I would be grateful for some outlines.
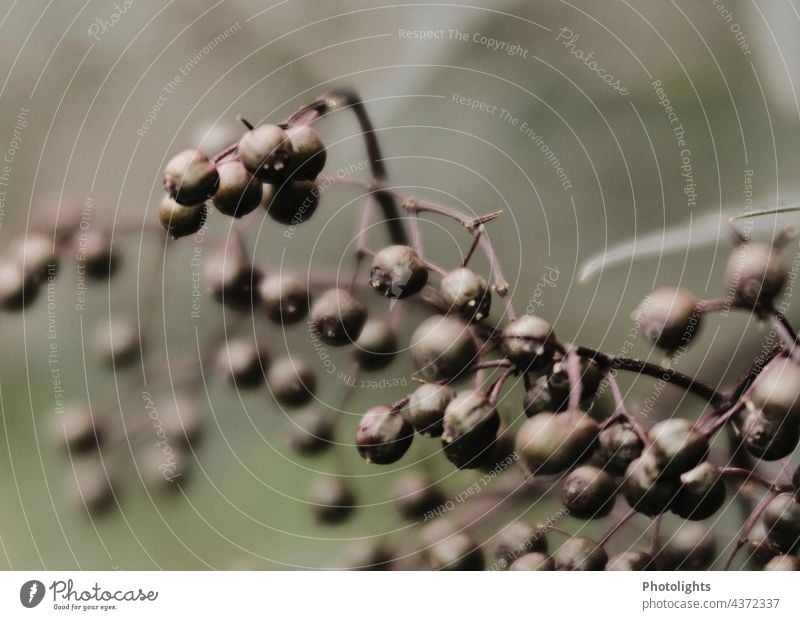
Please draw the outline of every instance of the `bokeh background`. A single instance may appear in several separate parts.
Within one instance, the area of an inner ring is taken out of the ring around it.
[[[136,466],[137,449],[150,439],[134,435],[103,456],[118,479],[119,509],[90,519],[75,496],[74,460],[53,448],[49,438],[54,416],[51,344],[57,344],[60,376],[68,401],[88,402],[118,427],[146,417],[141,390],[168,396],[183,389],[167,369],[194,360],[221,327],[253,329],[252,320],[226,312],[204,293],[198,318],[192,318],[193,251],[207,257],[231,236],[231,221],[215,213],[201,242],[188,237],[164,254],[164,237],[144,230],[157,222],[163,163],[187,146],[212,152],[241,133],[238,114],[253,122],[278,121],[332,86],[355,88],[368,104],[394,184],[473,213],[505,211],[488,229],[509,277],[517,310],[529,308],[553,322],[559,337],[617,353],[629,339],[631,309],[658,284],[686,286],[704,297],[720,296],[729,242],[720,218],[740,211],[791,203],[798,189],[800,15],[796,1],[513,1],[464,3],[271,0],[72,2],[2,0],[0,8],[0,149],[4,153],[0,229],[2,245],[88,205],[93,225],[107,226],[124,261],[111,283],[92,283],[78,311],[74,261],[64,260],[53,298],[0,318],[0,568],[168,569],[337,567],[351,540],[389,533],[414,538],[388,500],[392,479],[421,460],[452,498],[474,482],[474,473],[452,471],[433,442],[416,441],[408,457],[390,468],[370,468],[346,444],[317,459],[297,459],[282,440],[292,412],[282,410],[265,390],[237,394],[208,367],[191,391],[207,422],[205,439],[191,454],[191,480],[176,493],[159,493],[144,486]],[[289,240],[277,224],[254,213],[245,223],[247,242],[266,270],[282,266],[348,274],[360,203],[347,188],[326,190],[318,214]],[[679,366],[714,383],[736,376],[761,344],[753,321],[734,314],[710,319],[696,345]],[[144,325],[145,366],[117,372],[102,366],[92,352],[91,332],[111,315]],[[350,522],[336,527],[317,526],[306,501],[313,480],[334,473],[350,475],[361,505]],[[339,111],[318,124],[329,149],[328,172],[363,166],[365,155],[353,117]],[[324,370],[303,328],[266,332],[269,349],[308,359],[322,377],[315,406],[338,404],[344,386]],[[422,234],[438,263],[453,264],[468,245],[468,236],[441,220],[426,217]],[[345,409],[337,440],[348,444],[359,413],[372,404],[393,402],[408,389],[359,386]],[[515,517],[544,520],[558,509],[557,499],[543,498],[487,520],[488,531]],[[667,389],[654,414],[697,416],[702,404]],[[627,242],[622,258],[581,282],[578,272],[590,258]],[[653,83],[659,79],[685,131],[681,148]],[[410,360],[402,359],[373,378],[413,384]],[[724,546],[735,534],[739,514],[730,506],[716,526]],[[632,408],[653,390],[651,379],[624,382]],[[620,85],[612,88],[572,52],[588,52]],[[519,418],[519,385],[501,405],[507,421]],[[791,216],[754,221],[757,234],[768,237]],[[658,357],[638,339],[630,355]],[[440,38],[414,39],[406,32],[441,31]],[[337,368],[348,368],[347,354],[335,353]],[[372,245],[384,243],[383,229],[375,227]],[[561,526],[576,529],[585,525],[565,518]],[[556,282],[541,284],[556,269]]]

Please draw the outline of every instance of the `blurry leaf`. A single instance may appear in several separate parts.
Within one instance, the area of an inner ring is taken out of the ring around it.
[[[712,213],[696,218],[690,218],[687,222],[645,235],[636,235],[586,259],[580,266],[580,281],[585,281],[597,274],[602,269],[635,259],[667,255],[715,243],[735,221],[753,218],[753,227],[758,226],[764,229],[770,221],[773,232],[777,227],[777,215],[800,212],[800,201],[795,201],[782,206],[746,212],[733,208],[724,209],[722,213]],[[769,215],[776,216],[772,221],[765,217]]]

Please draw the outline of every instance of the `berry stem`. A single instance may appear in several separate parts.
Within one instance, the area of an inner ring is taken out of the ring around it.
[[[568,346],[565,362],[570,389],[568,405],[571,410],[579,410],[582,392],[582,382],[581,375],[580,358],[577,354],[574,346]]]
[[[598,546],[602,547],[606,545],[613,535],[636,514],[637,514],[635,509],[631,508],[607,530],[607,532],[603,535],[598,543]]]
[[[485,229],[482,224],[476,232],[472,243],[463,261],[462,266],[467,267],[469,262],[473,255],[477,247]]]
[[[693,377],[679,372],[670,368],[665,368],[656,364],[642,360],[608,355],[585,346],[577,346],[576,351],[579,356],[592,359],[602,367],[611,368],[639,373],[659,379],[682,388],[699,396],[712,404],[717,404],[725,402],[725,397],[713,388]]]
[[[720,468],[720,474],[732,477],[745,477],[744,483],[751,481],[757,482],[772,492],[777,493],[793,490],[791,485],[787,487],[778,484],[749,469],[729,466]]]
[[[734,548],[725,563],[722,570],[729,571],[736,556],[743,546],[747,543],[749,534],[756,523],[758,519],[767,507],[772,498],[772,492],[768,491],[761,499],[742,527],[739,538],[736,543]]]
[[[515,370],[512,368],[507,368],[495,382],[491,389],[489,396],[489,400],[492,405],[496,405],[498,399],[503,386],[509,378],[515,374]]]
[[[383,184],[388,178],[385,163],[375,131],[363,100],[353,91],[345,89],[333,89],[314,102],[300,109],[287,120],[287,126],[312,122],[315,118],[323,116],[336,109],[345,108],[350,109],[355,116],[361,129],[372,175],[378,185]],[[394,199],[390,193],[378,187],[375,198],[383,213],[383,217],[389,229],[389,233],[393,243],[406,245],[407,235]]]

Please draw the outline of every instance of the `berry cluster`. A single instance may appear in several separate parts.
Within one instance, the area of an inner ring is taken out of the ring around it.
[[[362,125],[374,177],[363,181],[324,179],[363,188],[371,207],[382,208],[393,244],[370,250],[360,229],[352,282],[334,283],[313,298],[307,282],[287,273],[270,273],[255,265],[242,245],[213,257],[206,266],[205,282],[215,299],[233,309],[260,313],[284,328],[306,321],[316,338],[329,347],[348,347],[360,372],[385,369],[407,345],[420,386],[393,403],[374,404],[359,420],[352,443],[367,464],[388,465],[403,459],[414,442],[438,442],[443,458],[459,470],[475,470],[482,481],[521,476],[512,500],[534,502],[555,485],[560,488],[561,514],[580,521],[613,520],[605,533],[595,539],[571,533],[555,523],[533,524],[516,518],[486,538],[474,524],[486,518],[503,519],[494,488],[463,502],[479,515],[462,521],[441,508],[453,502],[429,474],[414,470],[398,478],[389,495],[403,518],[419,524],[418,553],[400,554],[394,540],[382,540],[353,547],[346,565],[355,567],[455,569],[584,570],[706,569],[718,560],[715,537],[697,523],[720,513],[734,490],[749,514],[725,566],[731,567],[739,550],[748,547],[752,564],[771,570],[798,570],[800,541],[799,476],[786,481],[761,473],[761,463],[790,457],[800,440],[800,353],[797,334],[773,304],[790,275],[780,255],[786,235],[770,246],[738,235],[726,272],[727,297],[706,301],[683,289],[658,288],[633,312],[645,338],[669,357],[689,346],[709,314],[734,308],[771,323],[780,343],[758,358],[736,384],[720,390],[671,368],[602,352],[561,340],[547,319],[530,314],[517,316],[509,297],[509,287],[485,230],[499,212],[471,218],[452,208],[418,199],[388,186],[377,142],[362,103],[351,92],[333,91],[301,108],[283,124],[250,126],[240,140],[212,158],[192,149],[172,157],[164,171],[165,196],[158,214],[162,225],[173,239],[196,233],[205,224],[209,201],[221,213],[239,219],[261,206],[278,224],[295,226],[308,220],[317,210],[326,149],[313,123],[337,107],[352,108]],[[217,368],[238,390],[267,386],[277,402],[292,409],[309,404],[318,386],[313,367],[297,358],[270,359],[258,338],[230,338],[215,352]],[[674,416],[646,426],[627,406],[616,378],[621,371],[653,377],[706,400],[709,409],[697,420]],[[30,238],[15,251],[17,270],[0,272],[0,303],[12,309],[30,298],[55,259],[51,244]],[[456,223],[473,238],[462,263],[447,270],[425,256],[419,229],[420,213],[440,216]],[[314,407],[294,414],[286,438],[296,454],[312,457],[334,446],[340,416]],[[359,504],[347,478],[325,477],[313,487],[310,500],[319,521],[331,524],[346,521]],[[73,452],[88,454],[108,440],[105,424],[85,409],[63,417],[63,444]],[[106,326],[98,350],[102,358],[118,367],[136,360],[142,352],[137,332],[125,323]],[[190,404],[157,407],[165,438],[183,446],[199,437],[200,423]],[[636,518],[650,529],[650,546],[641,550],[615,546],[614,537]],[[98,507],[113,504],[110,486],[89,478],[86,491]],[[95,249],[93,273],[109,275],[115,264],[108,248]],[[516,378],[525,386],[524,398],[507,413],[503,394]],[[665,512],[688,522],[665,542],[659,528]],[[723,429],[729,433],[730,455],[717,458],[710,444]],[[370,315],[378,295],[400,305],[386,317]],[[469,267],[475,253],[483,253],[489,273]],[[407,342],[400,342],[398,323],[404,318],[413,329]],[[611,412],[601,402],[606,389],[614,398]],[[185,453],[176,448],[176,462],[185,467]],[[759,485],[764,491],[756,502],[751,496]],[[558,547],[549,539],[567,536]],[[399,203],[408,217],[396,217]],[[360,267],[370,258],[368,274]],[[504,304],[500,314],[492,301]]]

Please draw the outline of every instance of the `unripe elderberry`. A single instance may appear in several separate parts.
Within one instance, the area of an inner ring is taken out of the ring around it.
[[[238,338],[230,340],[221,347],[217,356],[217,365],[219,369],[227,378],[231,384],[240,389],[253,388],[263,383],[264,378],[264,371],[267,365],[266,352],[262,350],[256,342],[251,339]]]
[[[290,162],[293,152],[293,147],[288,135],[279,125],[264,124],[249,131],[241,138],[236,149],[245,168],[251,173],[266,181],[278,180],[286,176],[290,170]]]
[[[159,209],[159,221],[172,238],[176,239],[194,234],[202,228],[207,216],[207,206],[203,203],[192,206],[186,206],[182,205],[167,195],[163,199]]]
[[[746,413],[741,424],[735,424],[734,428],[739,427],[739,433],[742,442],[747,452],[756,457],[766,461],[774,461],[785,457],[792,453],[800,440],[800,426],[779,420],[771,420],[766,417],[761,410],[755,409]]]
[[[751,401],[763,414],[766,419],[797,426],[800,422],[800,366],[789,357],[776,360],[765,368],[754,380]]]
[[[665,475],[676,476],[695,467],[706,458],[708,451],[708,438],[696,428],[692,422],[686,419],[672,418],[660,422],[653,426],[649,433],[652,440],[652,449],[659,467]]]
[[[674,513],[685,519],[695,521],[705,519],[715,514],[723,505],[726,499],[726,488],[718,467],[710,463],[706,462],[680,475],[681,486],[670,507]]]
[[[702,315],[698,307],[699,299],[692,293],[684,289],[666,288],[659,288],[646,298],[634,313],[641,325],[645,337],[653,344],[669,352],[689,343],[699,329],[699,323]]]
[[[656,516],[668,510],[678,490],[678,483],[673,479],[662,476],[655,458],[651,450],[647,450],[638,458],[631,462],[627,469],[623,483],[623,494],[629,505],[636,511],[648,516]]]
[[[561,494],[562,503],[568,508],[571,515],[583,519],[591,519],[604,517],[613,509],[615,496],[618,488],[612,476],[603,470],[590,465],[584,465],[576,469],[567,476],[563,484]]]
[[[289,164],[293,174],[296,178],[313,180],[319,175],[325,165],[327,156],[325,146],[316,130],[310,125],[303,124],[288,127],[285,131],[292,146],[292,153]]]
[[[491,294],[485,279],[468,268],[459,268],[450,272],[442,278],[440,286],[440,294],[444,302],[448,307],[447,312],[457,314],[467,321],[474,321],[479,322],[488,316],[491,308]]]
[[[793,493],[781,493],[771,500],[762,514],[762,519],[769,539],[778,545],[782,550],[789,552],[796,548],[800,540],[800,505]]]
[[[405,298],[417,293],[424,287],[428,279],[428,270],[426,265],[412,248],[402,245],[393,245],[383,249],[374,256],[370,276],[370,284],[378,292],[387,297],[399,299]]]
[[[626,423],[618,423],[603,429],[598,436],[598,447],[597,452],[604,469],[615,475],[623,475],[632,461],[640,456],[644,447],[643,443],[631,425]]]
[[[527,419],[519,429],[516,439],[516,449],[530,473],[546,475],[558,473],[588,457],[598,431],[598,424],[582,411],[572,410],[561,413],[544,412]]]
[[[524,315],[510,322],[501,332],[501,350],[505,356],[521,370],[539,370],[545,368],[551,363],[555,349],[555,339],[550,324],[539,317],[532,315]]]
[[[737,246],[730,257],[726,269],[726,280],[738,303],[749,306],[769,302],[781,292],[786,281],[788,272],[786,266],[777,249],[769,245],[756,242],[746,242]]]
[[[196,150],[186,150],[179,153],[168,162],[164,171],[164,187],[167,193],[180,204],[189,206],[199,204],[214,195],[219,179],[217,168],[204,154]]]
[[[334,438],[334,426],[330,416],[323,411],[310,410],[300,412],[288,420],[287,433],[287,442],[291,449],[304,456],[311,456],[319,454],[332,446]]]
[[[267,383],[274,398],[281,404],[288,407],[297,407],[309,402],[313,397],[316,387],[317,380],[316,375],[310,365],[298,358],[283,357],[272,362],[267,371]]]
[[[588,538],[580,536],[573,536],[564,542],[554,555],[555,566],[556,570],[565,571],[602,571],[607,563],[608,556],[604,548]]]
[[[550,571],[555,570],[555,564],[552,558],[545,553],[536,552],[526,554],[518,558],[510,565],[509,570],[514,571]]]
[[[457,318],[435,315],[423,321],[412,334],[410,345],[411,355],[422,379],[433,381],[454,379],[468,369],[477,355],[477,347],[468,326]]]
[[[353,351],[353,355],[361,368],[370,371],[380,370],[391,364],[397,354],[398,346],[395,330],[384,320],[375,319],[366,322],[359,337],[356,341]]]
[[[443,419],[445,411],[448,405],[456,396],[455,390],[449,386],[432,383],[425,383],[420,386],[411,394],[408,406],[410,420],[416,431],[423,435],[433,437],[441,436],[443,429]]]
[[[367,310],[363,303],[346,290],[338,288],[326,291],[313,305],[311,311],[311,321],[321,341],[333,346],[343,346],[357,340],[367,320]]]
[[[278,273],[268,274],[261,279],[258,285],[258,295],[269,319],[277,323],[289,325],[300,321],[307,315],[309,307],[309,290],[302,280],[286,273]]]
[[[324,477],[316,481],[312,487],[310,499],[315,517],[320,523],[329,524],[338,524],[348,519],[356,506],[356,497],[348,484],[343,479]]]
[[[266,210],[269,217],[281,224],[288,226],[295,226],[304,222],[311,218],[319,205],[320,192],[316,182],[307,180],[290,180],[279,185],[267,184],[262,185],[262,196],[261,203]]]
[[[407,451],[413,441],[413,427],[405,419],[400,411],[395,410],[388,406],[377,406],[368,410],[361,419],[356,431],[356,445],[359,453],[368,463],[383,464],[391,464],[400,459]]]
[[[218,168],[219,178],[218,188],[213,198],[213,204],[223,214],[237,218],[241,217],[253,211],[260,203],[262,196],[262,183],[249,172],[241,162],[235,161],[227,161],[220,164]]]
[[[483,392],[476,390],[469,390],[458,394],[448,405],[444,413],[442,441],[445,455],[450,462],[460,469],[470,469],[479,467],[492,453],[500,423],[500,419],[496,409]]]

